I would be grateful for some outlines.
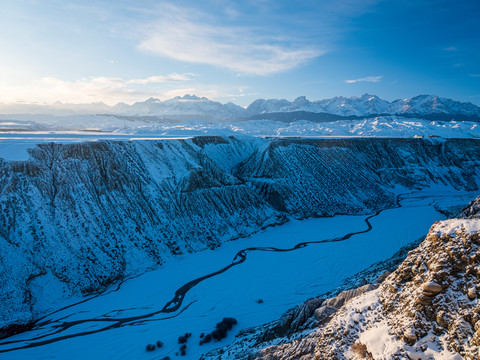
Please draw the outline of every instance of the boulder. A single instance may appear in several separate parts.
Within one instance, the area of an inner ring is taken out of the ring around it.
[[[417,339],[417,336],[414,329],[410,328],[404,331],[404,334],[403,332],[405,342],[409,345],[414,345]]]
[[[475,287],[472,287],[468,289],[467,295],[470,300],[472,300],[476,299],[477,295],[477,291]]]
[[[424,291],[431,292],[429,293],[437,294],[441,292],[442,290],[442,286],[432,281],[431,281],[423,284],[423,287]]]

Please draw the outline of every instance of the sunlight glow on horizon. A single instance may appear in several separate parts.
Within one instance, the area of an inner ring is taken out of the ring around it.
[[[78,103],[101,102],[111,105],[121,102],[132,103],[154,97],[163,100],[188,93],[222,102],[232,101],[244,106],[259,98],[281,98],[292,99],[304,95],[313,100],[338,96],[358,96],[364,93],[373,93],[389,101],[421,94],[432,94],[480,104],[480,36],[475,29],[480,12],[480,5],[472,0],[462,0],[455,3],[429,0],[420,4],[400,4],[374,0],[352,2],[348,0],[315,2],[303,1],[294,3],[283,1],[244,2],[207,0],[201,4],[188,0],[180,6],[167,1],[153,3],[147,0],[116,3],[87,0],[80,5],[57,2],[45,3],[20,0],[5,5],[0,18],[0,31],[8,35],[1,38],[2,57],[0,61],[0,103]],[[400,25],[402,17],[408,17],[408,23]]]

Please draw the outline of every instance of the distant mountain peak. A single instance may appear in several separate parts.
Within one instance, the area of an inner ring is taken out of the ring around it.
[[[308,100],[307,100],[305,96],[301,96],[297,97],[294,101],[294,103],[305,103],[310,101]]]
[[[182,96],[175,96],[175,97],[168,100],[165,100],[170,102],[173,101],[213,101],[205,97],[199,97],[195,95],[187,94],[186,94]]]
[[[193,100],[197,101],[199,100],[203,100],[212,101],[204,97],[199,97],[195,95],[186,94],[182,97],[180,98],[183,100]]]
[[[160,102],[162,101],[157,98],[152,97],[148,98],[148,99],[143,102],[145,103],[162,103]]]
[[[376,95],[374,95],[366,93],[361,96],[360,95],[360,99],[364,99],[368,101],[372,101],[377,99],[381,99]]]

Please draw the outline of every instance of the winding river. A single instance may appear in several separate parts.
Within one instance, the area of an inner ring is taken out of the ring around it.
[[[96,353],[101,358],[160,358],[167,355],[172,357],[178,349],[174,338],[188,331],[198,336],[200,332],[207,332],[224,316],[233,316],[239,319],[239,328],[256,325],[273,320],[293,305],[340,285],[341,281],[377,261],[383,260],[407,243],[414,241],[426,233],[432,222],[443,218],[432,205],[435,201],[455,198],[460,203],[473,195],[464,193],[464,198],[459,198],[458,194],[445,196],[401,194],[397,196],[396,207],[382,210],[368,216],[343,216],[295,221],[253,236],[226,244],[216,251],[188,255],[161,269],[118,284],[107,293],[93,296],[67,305],[37,320],[30,331],[13,336],[0,342],[2,358],[22,359],[61,358],[68,352],[70,358],[85,358],[93,350],[84,348],[97,343]],[[223,344],[209,344],[200,348],[196,340],[187,353],[187,358],[197,358],[200,353]],[[144,352],[144,344],[160,339],[166,343],[165,347],[152,354]],[[274,293],[282,284],[289,296],[267,296],[270,292]],[[409,230],[385,233],[394,224],[400,228],[406,225]],[[103,336],[108,339],[106,348],[98,345]],[[222,267],[224,259],[232,258],[233,251],[233,260]],[[315,274],[316,265],[327,264]],[[158,287],[164,281],[165,291],[159,291]],[[361,261],[355,260],[355,254],[365,258]],[[266,304],[257,304],[261,295]],[[335,274],[328,274],[328,266],[333,264],[329,270]],[[72,347],[80,352],[70,353]],[[236,301],[240,295],[245,301]],[[111,336],[120,336],[112,342]],[[244,246],[252,243],[260,246]],[[292,234],[300,234],[297,239]],[[259,282],[252,286],[251,281]],[[383,244],[384,249],[377,248]]]

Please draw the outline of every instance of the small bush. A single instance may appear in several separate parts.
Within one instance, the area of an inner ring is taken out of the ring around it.
[[[186,354],[186,348],[187,346],[188,345],[184,344],[180,347],[180,354],[181,356],[185,356]]]
[[[208,334],[204,336],[201,340],[199,344],[201,345],[211,342],[212,340],[213,339],[211,334]]]
[[[147,344],[146,347],[146,351],[149,351],[150,352],[155,350],[156,348],[157,347],[153,344]]]
[[[258,299],[257,298],[256,303],[261,304],[265,303],[264,302],[264,300],[262,299]]]
[[[155,342],[157,343],[156,344],[157,348],[159,348],[163,347],[163,342],[159,340]]]
[[[184,335],[179,337],[178,340],[178,344],[185,344],[188,340],[189,337],[191,337],[191,333],[187,333]]]
[[[228,325],[222,322],[221,322],[216,325],[216,328],[211,334],[214,339],[218,341],[226,337],[228,330]]]
[[[205,335],[203,338],[200,342],[200,345],[202,345],[209,342],[213,339],[217,341],[219,341],[226,337],[229,330],[231,330],[234,325],[237,324],[237,320],[233,318],[223,318],[221,322],[217,323],[215,330],[211,332],[213,333]]]

